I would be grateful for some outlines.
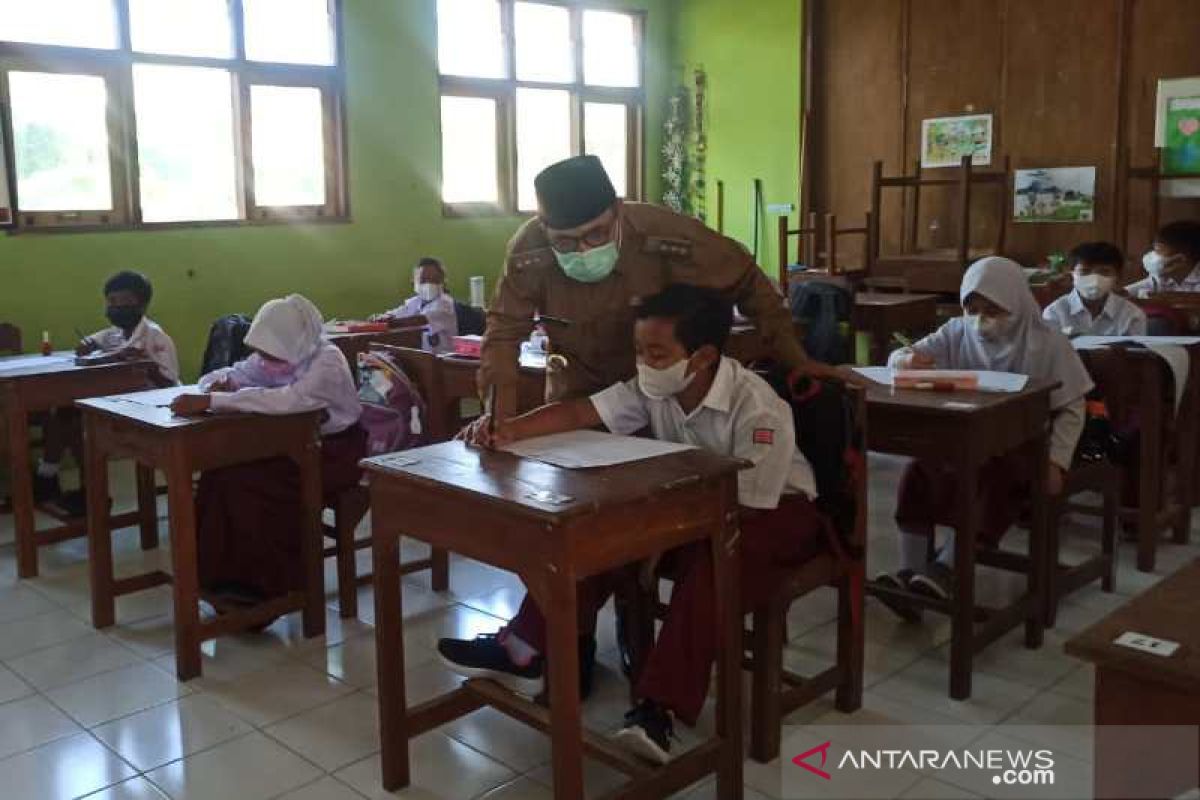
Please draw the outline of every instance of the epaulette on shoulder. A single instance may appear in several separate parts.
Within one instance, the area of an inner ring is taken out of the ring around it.
[[[662,237],[647,237],[642,252],[673,258],[687,258],[691,256],[693,248],[693,244],[691,240],[684,238]]]

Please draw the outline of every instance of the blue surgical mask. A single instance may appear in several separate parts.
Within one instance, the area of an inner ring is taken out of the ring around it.
[[[619,256],[617,242],[612,241],[607,244],[584,252],[559,253],[556,249],[554,252],[561,269],[571,279],[585,283],[597,283],[608,277],[614,269]]]

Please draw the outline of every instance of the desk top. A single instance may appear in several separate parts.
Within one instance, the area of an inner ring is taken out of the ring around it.
[[[169,408],[171,401],[180,394],[199,391],[196,386],[183,386],[98,398],[90,398],[77,401],[76,406],[127,421],[143,428],[162,431],[170,431],[208,427],[218,428],[265,418],[298,418],[311,417],[315,422],[322,412],[314,411],[283,415],[237,414],[210,414],[192,417],[176,416]]]
[[[870,385],[867,392],[868,416],[871,408],[907,409],[915,412],[957,417],[968,416],[1012,404],[1022,403],[1033,397],[1047,394],[1059,386],[1058,381],[1032,380],[1019,392],[960,391],[942,392],[895,388],[878,384]]]
[[[854,301],[856,305],[886,307],[922,304],[932,302],[936,304],[939,295],[919,293],[861,292],[854,295]]]
[[[0,358],[0,381],[63,373],[78,373],[148,366],[151,362],[144,360],[118,362],[80,366],[75,363],[75,353],[67,351],[57,351],[49,356],[27,354]]]
[[[454,441],[368,459],[362,463],[374,480],[399,477],[462,495],[464,499],[491,504],[554,524],[608,507],[645,500],[657,494],[737,472],[743,467],[742,462],[697,449],[612,467],[589,469],[567,469],[503,452],[487,451]]]
[[[1157,682],[1174,683],[1191,692],[1200,692],[1200,626],[1197,622],[1196,601],[1200,594],[1200,559],[1196,559],[1068,641],[1065,647],[1067,654],[1107,667],[1115,667]],[[1171,656],[1165,657],[1114,644],[1116,638],[1127,631],[1180,643],[1180,648]]]

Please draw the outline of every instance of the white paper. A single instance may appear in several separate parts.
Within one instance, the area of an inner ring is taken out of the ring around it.
[[[1185,392],[1190,370],[1190,358],[1184,347],[1200,343],[1200,337],[1174,336],[1082,336],[1071,340],[1076,350],[1099,349],[1118,343],[1135,343],[1143,346],[1167,362],[1173,374],[1175,394],[1175,408],[1178,410]]]
[[[556,466],[573,469],[610,466],[640,461],[695,448],[691,446],[654,439],[621,436],[590,430],[582,430],[525,440],[508,446],[504,450],[518,456],[548,463]]]
[[[969,370],[949,370],[958,373],[970,373],[976,375],[979,381],[978,387],[980,391],[986,391],[1012,393],[1018,392],[1025,388],[1028,382],[1028,376],[1012,373],[991,371]],[[893,371],[887,367],[856,367],[855,371],[867,378],[882,384],[889,386],[893,385]],[[936,373],[938,370],[927,370],[927,372]]]
[[[74,361],[74,355],[66,355],[57,354],[49,356],[35,355],[29,355],[0,359],[0,373],[42,366],[49,366]]]
[[[152,408],[161,408],[168,407],[175,398],[182,394],[189,393],[200,393],[199,387],[194,386],[173,387],[121,395],[110,397],[109,400],[139,405]]]

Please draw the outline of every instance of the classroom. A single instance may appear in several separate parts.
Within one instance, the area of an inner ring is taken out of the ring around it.
[[[1182,0],[0,0],[0,498],[0,797],[16,800],[477,800],[901,798],[1200,798],[1200,270],[1200,2]]]

